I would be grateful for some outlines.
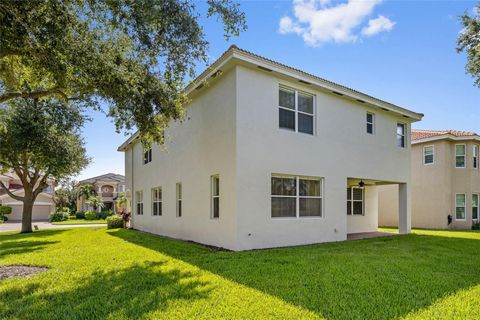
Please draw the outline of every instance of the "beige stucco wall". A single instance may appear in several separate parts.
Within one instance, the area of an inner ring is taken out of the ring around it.
[[[42,193],[37,196],[32,212],[32,220],[48,220],[49,214],[55,211],[55,205],[51,196],[47,194]],[[3,195],[0,201],[1,204],[7,206],[12,207],[12,213],[8,217],[9,220],[14,221],[18,221],[22,219],[23,209],[23,203],[19,201],[13,199],[7,195]]]
[[[472,146],[479,142],[469,141],[438,140],[413,145],[411,162],[412,170],[412,227],[442,229],[448,228],[459,229],[469,229],[472,224],[471,193],[480,193],[480,170],[473,168],[472,160],[473,156]],[[379,225],[398,225],[398,209],[395,203],[395,195],[399,193],[391,186],[379,188]],[[455,193],[467,193],[466,221],[457,221],[455,217]],[[466,168],[455,168],[455,147],[458,143],[467,145],[467,157]],[[423,147],[434,145],[434,164],[423,165]],[[448,225],[447,215],[453,215],[453,224]]]

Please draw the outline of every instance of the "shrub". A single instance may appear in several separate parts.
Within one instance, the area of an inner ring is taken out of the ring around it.
[[[85,215],[85,219],[88,220],[95,220],[97,217],[96,212],[88,211],[83,215]]]
[[[1,206],[0,204],[0,221],[6,221],[8,220],[7,215],[12,213],[12,208],[7,206]]]
[[[12,208],[7,206],[1,206],[0,204],[0,216],[2,216],[6,215],[11,214],[12,210]]]
[[[472,230],[480,230],[480,222],[475,222],[477,223],[473,223],[472,228]]]
[[[85,213],[83,212],[76,212],[75,216],[77,220],[78,219],[85,219]]]
[[[108,211],[104,211],[98,212],[96,214],[96,218],[99,219],[106,219],[108,217],[113,215],[113,212],[110,210],[106,210]]]
[[[122,228],[123,228],[124,224],[123,218],[121,216],[117,215],[112,215],[108,217],[107,216],[106,222],[107,220],[107,229]]]
[[[49,215],[49,221],[54,222],[56,222],[65,221],[69,219],[69,214],[65,212],[56,212]]]

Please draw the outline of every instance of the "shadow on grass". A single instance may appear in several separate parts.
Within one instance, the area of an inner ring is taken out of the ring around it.
[[[439,236],[415,235],[397,236],[357,241],[243,252],[212,252],[202,246],[129,230],[119,230],[109,233],[113,236],[184,261],[205,270],[279,298],[291,304],[304,308],[329,319],[394,319],[427,307],[436,301],[461,289],[468,288],[480,283],[480,251],[477,239],[447,238]]]
[[[145,262],[145,263],[120,270],[107,272],[101,271],[95,272],[79,282],[80,285],[66,292],[35,292],[40,287],[31,286],[24,289],[10,288],[0,293],[0,301],[9,301],[0,312],[0,318],[14,318],[19,316],[23,319],[36,319],[40,314],[43,319],[86,319],[121,318],[138,319],[152,311],[162,311],[177,300],[206,299],[212,288],[209,283],[196,280],[195,275],[175,269],[163,269],[163,262]]]
[[[10,255],[15,255],[34,252],[34,251],[38,251],[43,249],[47,246],[53,244],[58,243],[58,241],[13,241],[9,242],[2,242],[0,245],[0,259]]]
[[[35,251],[39,251],[46,248],[48,246],[59,242],[57,241],[50,241],[36,240],[52,236],[62,233],[67,230],[45,230],[40,232],[26,233],[0,234],[0,259],[10,255],[15,255],[34,252]]]

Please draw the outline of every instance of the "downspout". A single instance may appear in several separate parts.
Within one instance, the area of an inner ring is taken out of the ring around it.
[[[130,216],[131,221],[130,226],[132,229],[133,227],[134,214],[133,205],[134,197],[135,193],[134,188],[134,147],[132,144],[131,153],[131,178],[132,176],[131,185],[131,192],[130,211],[131,215]]]

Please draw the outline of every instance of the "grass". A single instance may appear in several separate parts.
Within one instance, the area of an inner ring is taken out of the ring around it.
[[[52,222],[53,225],[66,225],[85,224],[106,224],[106,220],[102,219],[98,220],[91,220],[81,219],[71,218],[67,220],[59,222]]]
[[[199,245],[168,239],[131,230],[106,230],[102,227],[38,231],[31,234],[0,234],[0,265],[25,264],[51,267],[48,271],[29,278],[16,278],[0,281],[0,319],[288,319],[480,319],[480,233],[474,232],[420,230],[411,235],[289,248],[243,252],[213,252]]]

